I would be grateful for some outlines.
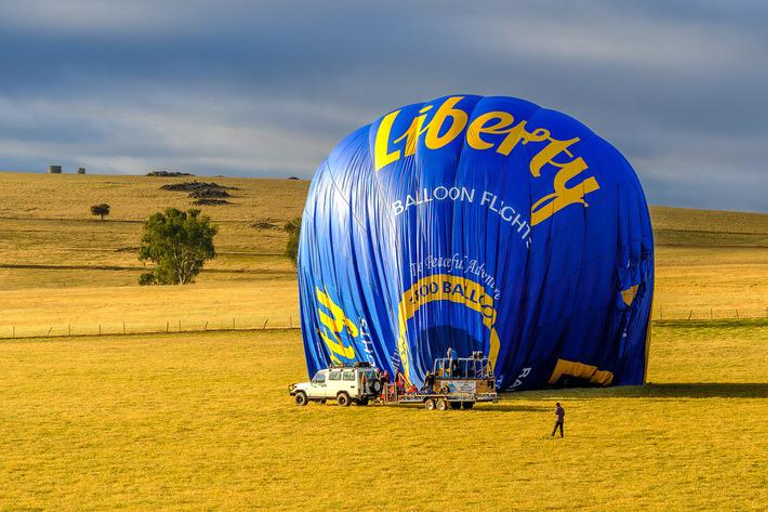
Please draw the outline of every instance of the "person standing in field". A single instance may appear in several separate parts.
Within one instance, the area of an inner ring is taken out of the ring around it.
[[[553,431],[551,435],[553,438],[559,427],[560,433],[560,438],[564,437],[563,427],[564,425],[565,410],[558,401],[556,404],[556,408],[555,413],[556,419]]]

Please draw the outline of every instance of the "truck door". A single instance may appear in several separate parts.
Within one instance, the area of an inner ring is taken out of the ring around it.
[[[326,396],[335,398],[339,391],[343,390],[342,381],[342,370],[330,370],[329,373],[328,388],[327,386]]]
[[[358,382],[356,382],[355,370],[350,369],[348,370],[344,370],[342,376],[342,380],[344,388],[348,390],[349,394],[353,399],[359,396],[360,391]]]

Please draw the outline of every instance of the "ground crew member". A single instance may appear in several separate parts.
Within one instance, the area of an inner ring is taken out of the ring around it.
[[[457,352],[451,347],[448,347],[447,354],[447,358],[449,361],[448,369],[449,367],[449,375],[453,378],[458,370]]]
[[[553,438],[557,430],[560,429],[560,438],[564,437],[563,428],[564,422],[565,410],[558,401],[556,404],[556,408],[555,413],[556,419],[553,431],[551,435]]]
[[[428,393],[433,393],[434,391],[435,376],[429,371],[427,371],[424,381],[424,385],[422,390]]]

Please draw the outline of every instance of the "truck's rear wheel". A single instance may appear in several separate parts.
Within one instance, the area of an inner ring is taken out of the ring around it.
[[[308,402],[307,394],[302,391],[298,391],[294,396],[295,402],[298,406],[306,406]]]
[[[369,404],[369,400],[368,398],[358,399],[357,404],[360,406],[366,406]]]
[[[474,402],[466,401],[464,402],[462,402],[461,405],[463,409],[468,410],[473,408],[475,403]]]
[[[350,398],[348,394],[344,392],[342,392],[338,394],[337,398],[337,402],[339,406],[346,407],[350,405]]]
[[[436,409],[440,411],[446,411],[448,407],[448,403],[446,399],[438,399],[436,403]]]
[[[427,410],[434,410],[436,406],[435,401],[436,400],[430,399],[426,399],[424,403],[426,411]]]
[[[449,402],[450,406],[451,409],[456,410],[461,409],[462,403],[460,402]]]

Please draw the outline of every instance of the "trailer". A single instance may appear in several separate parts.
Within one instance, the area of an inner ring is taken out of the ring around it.
[[[488,358],[479,353],[475,353],[469,358],[439,358],[434,361],[431,377],[427,376],[425,384],[421,389],[411,393],[400,390],[396,384],[387,385],[382,392],[379,403],[383,405],[401,404],[406,405],[422,405],[428,410],[467,409],[472,409],[476,403],[491,402],[498,401],[495,378]]]

